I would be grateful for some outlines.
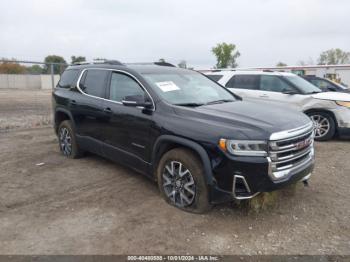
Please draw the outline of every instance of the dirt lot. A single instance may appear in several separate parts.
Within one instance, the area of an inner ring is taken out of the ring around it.
[[[5,131],[2,124],[0,135],[0,254],[200,254],[350,254],[350,186],[350,141],[335,141],[316,144],[317,166],[308,188],[298,187],[296,194],[292,196],[286,191],[280,194],[276,205],[256,214],[227,204],[216,206],[210,213],[203,215],[189,214],[168,206],[160,197],[156,184],[146,178],[118,165],[93,155],[77,160],[69,160],[60,155],[55,135],[50,127],[24,129],[18,128]],[[17,127],[36,126],[20,120],[27,117],[36,121],[37,110],[43,108],[45,113],[41,115],[49,117],[49,92],[37,94],[17,91],[17,93],[7,92],[0,92],[0,101],[1,123],[11,123],[11,119],[19,119]],[[14,94],[23,96],[20,114],[12,112],[19,107],[12,100]],[[33,109],[30,102],[33,96],[46,100],[34,104],[41,105]]]

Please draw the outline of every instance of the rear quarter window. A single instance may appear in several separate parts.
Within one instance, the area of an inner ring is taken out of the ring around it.
[[[79,70],[75,69],[70,69],[72,70],[65,70],[61,76],[61,77],[57,85],[58,88],[69,88],[76,83]]]

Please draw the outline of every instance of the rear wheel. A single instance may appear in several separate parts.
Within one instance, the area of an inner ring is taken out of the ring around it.
[[[322,141],[330,140],[334,136],[336,129],[335,122],[332,116],[329,114],[325,112],[312,112],[307,115],[310,117],[314,124],[315,128],[315,140]]]
[[[83,152],[84,151],[80,150],[76,140],[75,134],[72,127],[71,121],[67,120],[61,122],[58,129],[58,137],[60,150],[63,155],[70,158],[78,158],[82,156]]]
[[[157,170],[158,185],[163,197],[169,204],[186,211],[197,213],[203,213],[209,210],[211,206],[208,201],[208,191],[203,174],[204,174],[203,166],[201,162],[195,154],[189,150],[182,148],[178,148],[169,151],[161,158]]]

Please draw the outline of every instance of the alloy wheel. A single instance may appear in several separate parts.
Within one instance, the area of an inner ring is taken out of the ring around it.
[[[166,195],[174,205],[180,207],[184,207],[188,206],[192,204],[195,198],[195,183],[190,171],[180,162],[176,161],[170,161],[165,165],[162,176],[163,178],[163,185],[164,191]]]
[[[66,127],[62,127],[60,130],[59,134],[59,138],[60,146],[61,150],[64,155],[68,156],[71,154],[72,150],[72,145],[71,136],[68,129]]]
[[[321,138],[325,136],[329,132],[330,128],[330,124],[329,120],[325,117],[321,115],[312,115],[310,117],[314,124],[315,130],[315,138]]]

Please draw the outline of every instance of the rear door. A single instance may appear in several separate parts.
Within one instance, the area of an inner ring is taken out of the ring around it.
[[[259,75],[251,74],[240,74],[242,75],[236,74],[238,75],[234,75],[226,84],[225,87],[228,88],[236,94],[244,98],[253,99],[258,99],[258,93],[260,76]]]
[[[76,132],[79,139],[83,140],[82,146],[87,148],[85,149],[101,154],[101,149],[99,145],[102,140],[102,135],[101,124],[105,116],[103,109],[103,101],[106,91],[106,82],[109,71],[104,69],[89,69],[84,71],[79,83],[79,86],[72,98],[70,107],[75,122]]]

